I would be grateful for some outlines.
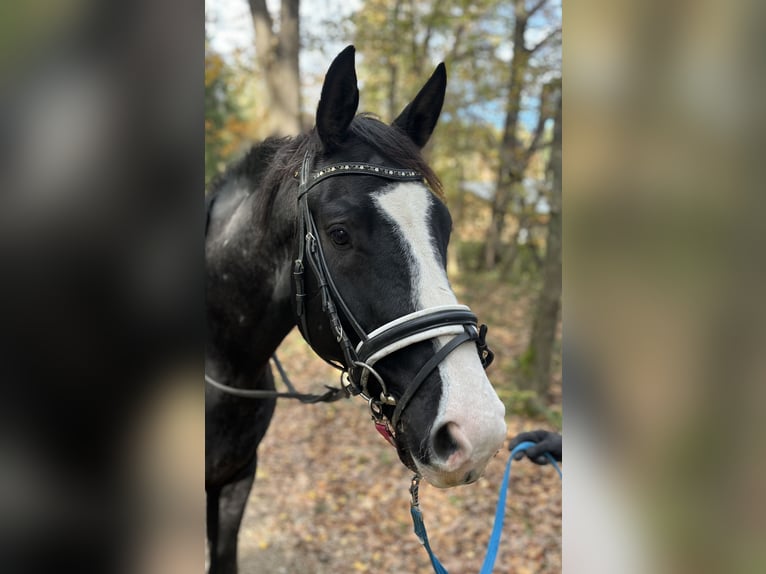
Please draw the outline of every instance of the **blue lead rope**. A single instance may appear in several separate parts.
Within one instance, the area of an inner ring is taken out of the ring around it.
[[[411,497],[411,514],[414,526],[414,531],[420,542],[426,550],[429,556],[433,568],[436,574],[448,574],[446,570],[435,555],[432,550],[429,543],[425,526],[419,506],[419,488],[420,476],[416,475],[412,480],[410,489]]]
[[[516,446],[511,452],[506,467],[498,498],[493,529],[491,534],[486,556],[479,574],[491,574],[495,561],[502,532],[510,473],[512,461],[517,453],[536,445],[532,442],[526,441]],[[413,521],[415,533],[428,553],[431,563],[436,574],[448,574],[446,570],[431,549],[421,511],[419,507],[418,488],[420,477],[414,477],[410,490],[412,498],[411,503],[411,514]],[[562,473],[554,458],[548,453],[544,453],[561,477]]]

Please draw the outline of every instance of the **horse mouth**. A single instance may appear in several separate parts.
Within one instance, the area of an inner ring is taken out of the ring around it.
[[[464,465],[457,469],[450,471],[440,469],[438,465],[422,465],[416,462],[418,470],[425,480],[435,487],[444,489],[474,483],[484,474],[484,471],[491,457],[488,457],[486,460]]]
[[[463,484],[470,484],[476,481],[480,477],[480,473],[476,472],[474,469],[473,471],[469,471],[465,476],[463,482]]]

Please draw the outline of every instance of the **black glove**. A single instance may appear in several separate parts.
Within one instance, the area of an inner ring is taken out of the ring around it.
[[[513,460],[521,460],[525,455],[533,462],[537,464],[543,465],[548,463],[548,458],[543,454],[547,452],[558,462],[562,462],[562,436],[558,433],[542,430],[536,430],[534,431],[521,433],[512,439],[509,445],[509,450],[513,450],[519,444],[526,441],[537,443],[524,451],[516,453]]]

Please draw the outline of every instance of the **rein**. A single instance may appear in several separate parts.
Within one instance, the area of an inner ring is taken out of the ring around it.
[[[298,251],[293,266],[293,275],[295,291],[295,309],[301,333],[313,349],[306,310],[308,296],[305,289],[305,274],[307,267],[316,279],[323,309],[343,356],[342,364],[326,359],[328,363],[342,371],[341,384],[348,395],[358,395],[367,400],[376,429],[393,445],[397,447],[396,436],[403,412],[424,381],[452,351],[462,344],[471,341],[475,343],[484,369],[489,366],[494,356],[485,341],[487,329],[486,325],[479,326],[476,316],[465,305],[449,305],[432,307],[407,314],[366,333],[350,310],[334,282],[325,258],[314,217],[309,206],[308,195],[318,184],[332,177],[351,175],[367,175],[395,181],[423,181],[423,175],[418,171],[357,162],[332,164],[312,173],[313,157],[307,150],[299,172],[298,203]],[[389,355],[410,345],[444,336],[454,337],[423,365],[399,400],[390,393],[384,380],[374,367],[376,362]],[[374,397],[367,386],[371,375],[379,385],[381,390],[379,397]],[[360,341],[355,347],[343,327],[343,320],[350,326]],[[394,406],[395,410],[390,420],[384,415],[383,405]],[[414,471],[414,463],[402,461]]]
[[[341,388],[330,387],[325,385],[328,391],[321,395],[314,394],[300,393],[296,391],[276,354],[273,354],[272,359],[285,385],[288,389],[288,392],[281,392],[274,390],[262,390],[242,389],[229,386],[218,381],[205,373],[205,381],[212,386],[226,393],[243,398],[256,399],[286,398],[299,400],[303,404],[314,404],[320,402],[333,402],[342,398],[348,398],[349,395]]]
[[[493,527],[484,561],[479,574],[491,574],[496,558],[502,533],[505,511],[507,494],[510,478],[511,465],[515,455],[535,445],[532,441],[525,441],[516,446],[511,452],[506,467],[497,502]],[[417,474],[413,479],[410,487],[411,501],[411,516],[413,521],[414,531],[420,542],[424,546],[436,574],[448,574],[447,570],[442,565],[431,548],[419,504],[419,485],[421,477]],[[562,479],[562,471],[551,454],[546,452],[545,455]]]

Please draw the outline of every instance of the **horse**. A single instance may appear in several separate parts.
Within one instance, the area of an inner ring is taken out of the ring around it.
[[[441,489],[476,481],[506,438],[505,409],[483,370],[493,357],[485,341],[486,328],[466,306],[459,305],[446,275],[447,250],[452,224],[440,183],[421,153],[437,124],[446,92],[446,69],[441,62],[413,100],[389,126],[370,114],[357,114],[359,98],[353,46],[349,46],[333,60],[324,80],[313,129],[296,137],[265,139],[214,181],[207,196],[206,250],[206,381],[217,383],[206,386],[206,462],[207,528],[210,574],[235,574],[238,530],[256,472],[258,446],[267,431],[276,403],[270,357],[295,325],[317,355],[341,370],[342,396],[359,396],[367,401],[376,428],[396,449],[403,464]],[[250,390],[261,398],[242,398]]]

